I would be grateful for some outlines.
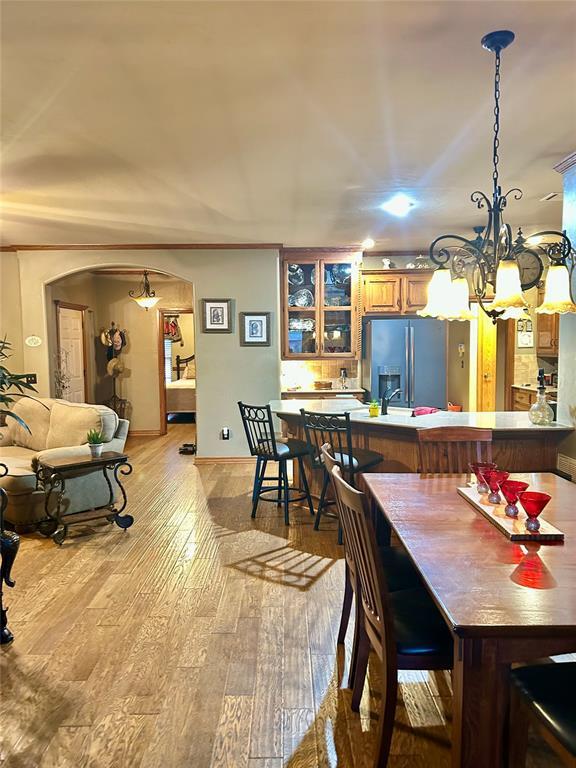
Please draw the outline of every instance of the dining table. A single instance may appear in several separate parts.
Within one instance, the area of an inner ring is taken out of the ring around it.
[[[564,542],[512,541],[456,489],[472,486],[471,475],[423,475],[412,473],[366,473],[361,478],[380,536],[391,530],[407,551],[452,634],[454,646],[452,682],[453,686],[452,761],[453,768],[502,768],[506,763],[510,665],[546,659],[551,656],[576,652],[576,485],[552,473],[512,473],[509,478],[529,482],[530,489],[548,493],[552,498],[540,516],[564,533]],[[524,515],[520,506],[519,519]]]

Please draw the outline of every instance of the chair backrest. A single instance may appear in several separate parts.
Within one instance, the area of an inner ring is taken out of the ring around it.
[[[339,504],[342,525],[345,532],[346,545],[355,564],[355,571],[358,575],[362,606],[365,619],[365,627],[372,645],[388,669],[396,667],[396,650],[393,623],[389,606],[387,585],[377,546],[375,532],[367,514],[365,495],[348,484],[343,478],[339,467],[335,466],[332,470],[335,491]]]
[[[469,471],[469,462],[492,462],[492,430],[472,427],[435,427],[418,429],[419,452],[420,462],[419,470],[423,473],[464,473]]]
[[[330,444],[335,455],[349,457],[349,466],[352,466],[352,442],[350,416],[349,412],[341,413],[323,413],[308,411],[300,409],[311,461],[313,468],[317,469],[322,467],[321,449],[323,444]]]
[[[245,404],[239,401],[238,404],[251,455],[273,460],[277,460],[278,456],[273,422],[271,409],[269,405],[251,405]]]

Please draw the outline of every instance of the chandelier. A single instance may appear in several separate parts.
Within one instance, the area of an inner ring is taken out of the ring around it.
[[[542,231],[525,238],[520,227],[514,240],[510,225],[504,222],[503,214],[509,197],[520,201],[523,192],[516,187],[503,194],[499,183],[500,109],[500,52],[513,42],[515,35],[510,31],[495,31],[484,36],[481,42],[483,47],[495,54],[493,146],[493,186],[491,199],[481,191],[472,192],[471,201],[488,213],[486,226],[475,227],[476,238],[471,239],[451,234],[441,235],[432,242],[429,249],[429,258],[437,267],[430,281],[427,306],[418,315],[450,320],[467,320],[473,317],[469,304],[470,284],[481,308],[495,323],[497,319],[516,319],[526,317],[528,308],[524,292],[540,283],[546,268],[544,301],[535,311],[546,314],[576,312],[576,304],[572,295],[571,280],[575,265],[575,255],[565,231]],[[495,290],[492,300],[487,299],[488,289]]]
[[[155,306],[161,297],[157,297],[154,290],[152,290],[148,277],[148,272],[144,270],[142,280],[139,286],[140,293],[136,293],[136,291],[129,291],[129,296],[141,307],[146,309],[146,312],[150,308]]]

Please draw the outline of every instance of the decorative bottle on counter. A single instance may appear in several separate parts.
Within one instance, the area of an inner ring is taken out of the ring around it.
[[[536,402],[530,407],[529,414],[530,421],[536,425],[550,425],[554,420],[554,413],[546,398],[546,390],[544,384],[544,369],[539,369],[538,376],[538,389]]]

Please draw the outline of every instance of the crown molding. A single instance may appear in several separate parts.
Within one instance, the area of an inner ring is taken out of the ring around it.
[[[576,165],[576,151],[564,158],[561,162],[554,166],[554,170],[562,174],[563,174],[570,169]]]
[[[2,250],[19,251],[101,250],[105,251],[114,250],[281,250],[283,246],[279,243],[150,243],[124,243],[120,244],[18,244],[0,247]]]

